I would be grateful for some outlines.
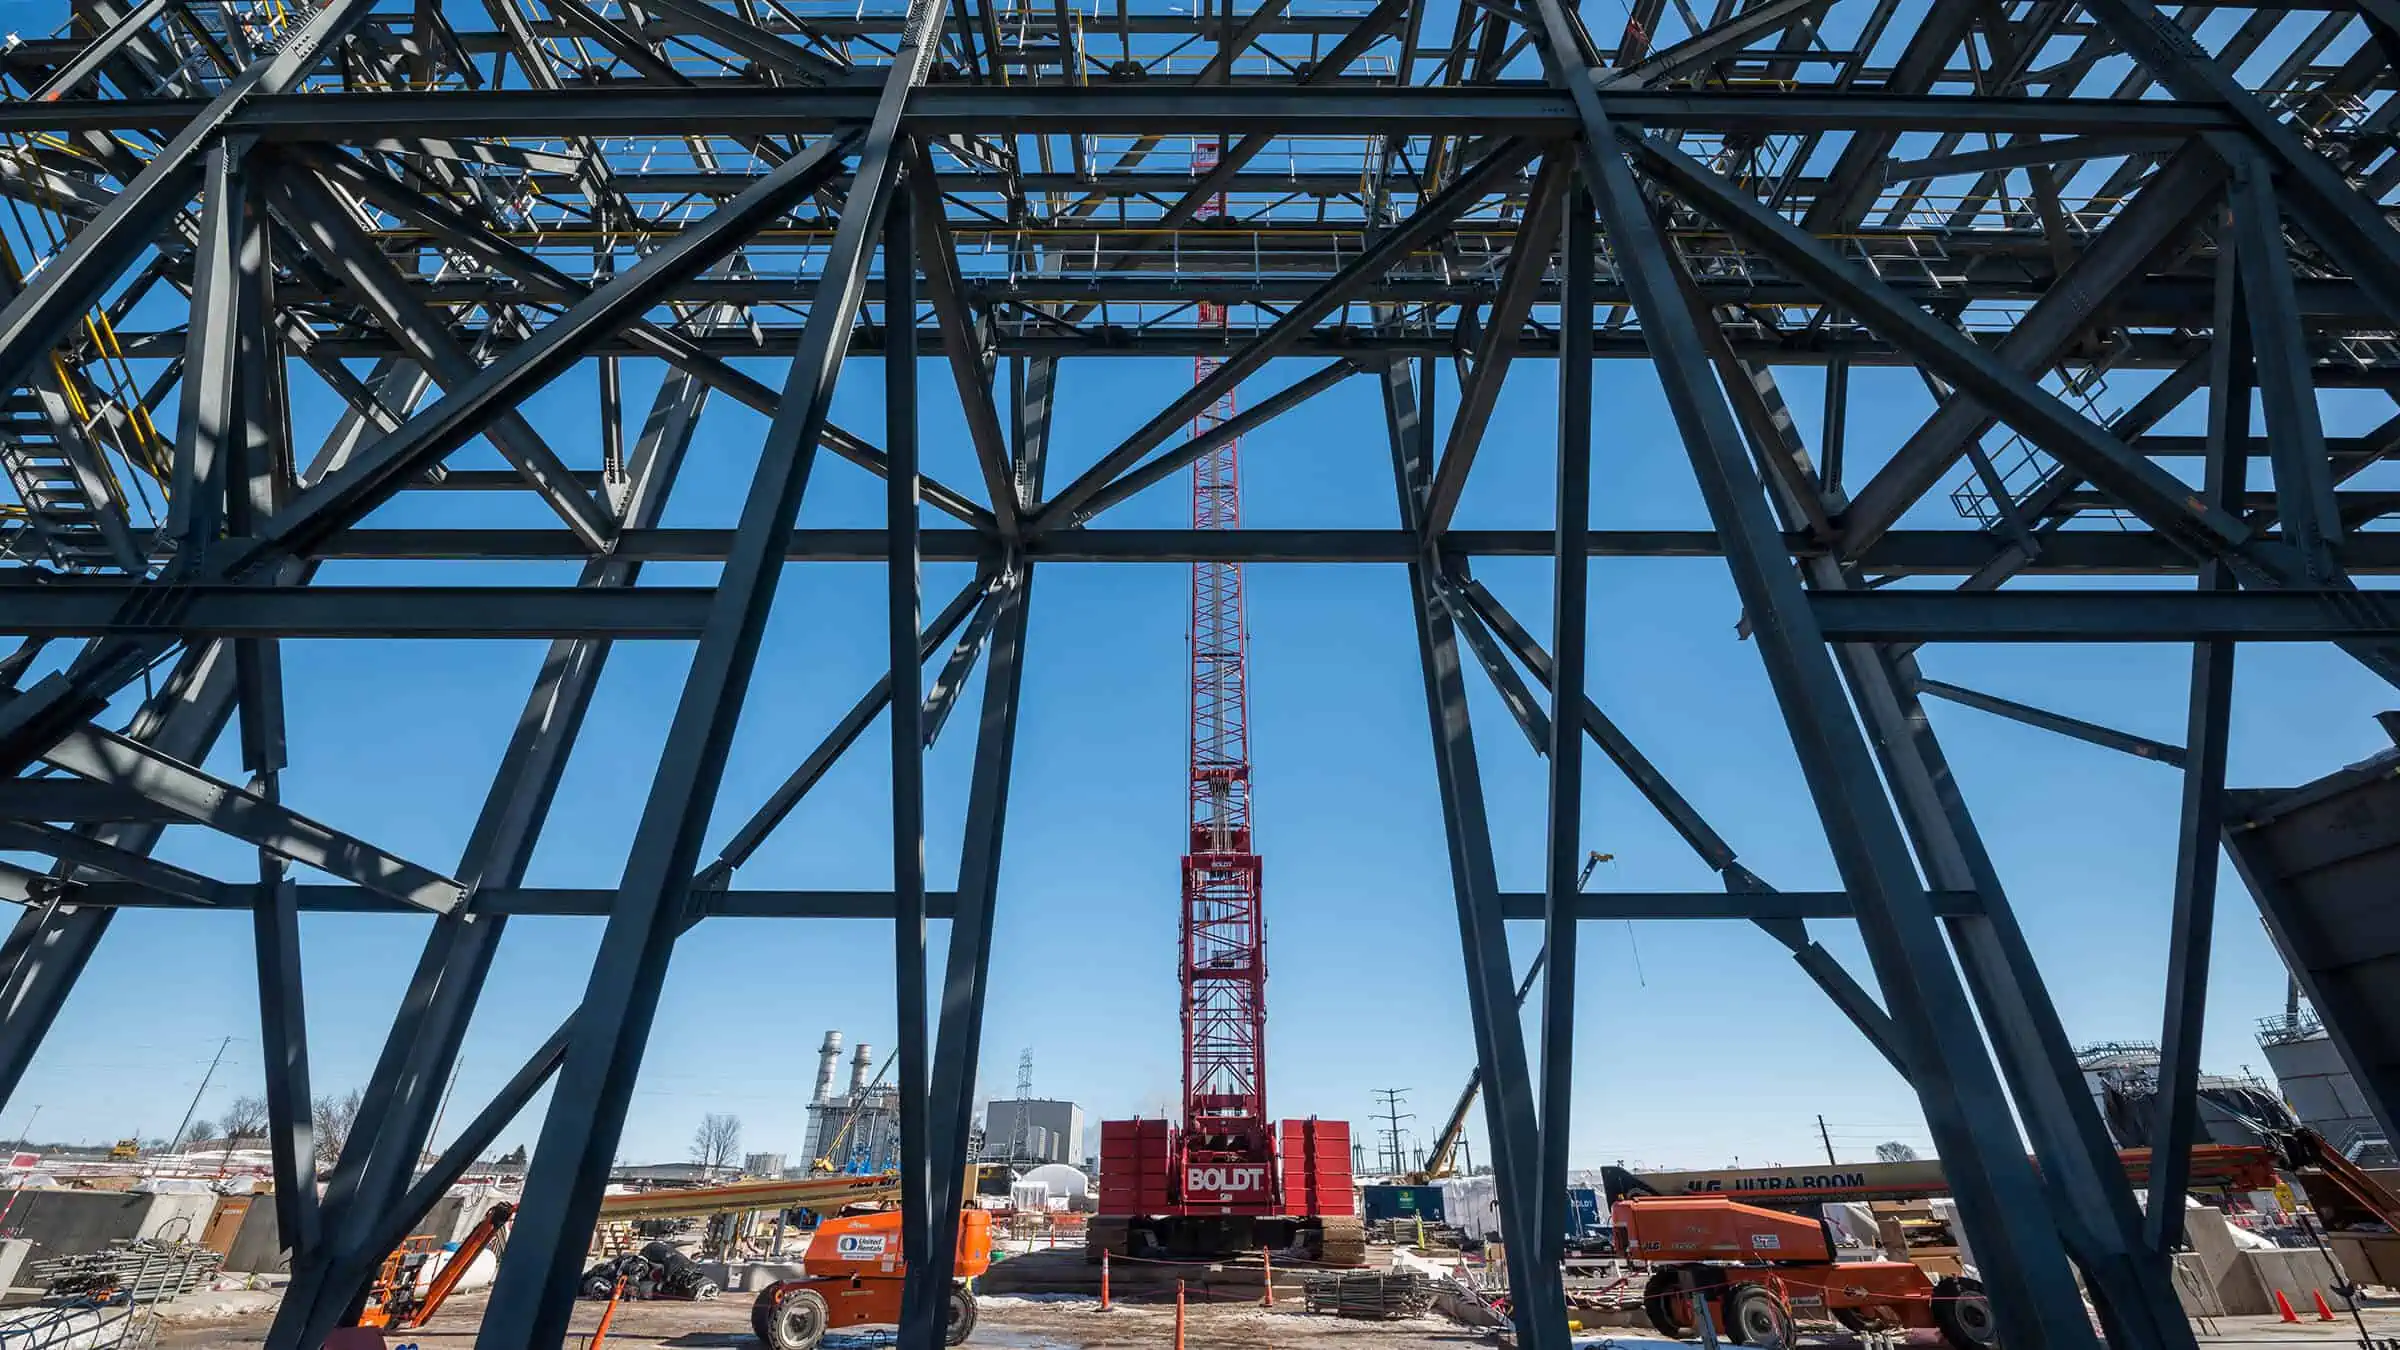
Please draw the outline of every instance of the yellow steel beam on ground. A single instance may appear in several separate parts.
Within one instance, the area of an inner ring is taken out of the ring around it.
[[[600,1220],[609,1221],[667,1217],[693,1217],[724,1213],[801,1208],[830,1213],[852,1204],[890,1202],[898,1198],[896,1173],[864,1175],[830,1175],[740,1182],[716,1186],[606,1195],[601,1202]]]

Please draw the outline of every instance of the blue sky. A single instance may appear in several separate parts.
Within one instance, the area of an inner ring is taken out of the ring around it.
[[[1366,1122],[1378,1087],[1409,1087],[1420,1141],[1449,1107],[1472,1057],[1406,587],[1398,567],[1251,567],[1252,754],[1269,918],[1270,1108]],[[1045,565],[1036,589],[983,1057],[985,1090],[1009,1091],[1020,1050],[1033,1050],[1036,1092],[1080,1100],[1091,1118],[1163,1110],[1177,1096],[1175,898],[1184,809],[1186,569],[1163,565]],[[1928,1145],[1912,1095],[1768,938],[1743,923],[1652,924],[1585,929],[1573,1163],[1710,1164],[1813,1159],[1820,1112],[1846,1159],[1890,1138]],[[2180,783],[2175,771],[1937,702],[1930,710],[2074,1040],[2156,1037]],[[1763,878],[1788,889],[1838,884],[1723,564],[1713,560],[1606,560],[1593,565],[1591,691]],[[827,1027],[886,1048],[893,1025],[888,933],[870,922],[705,922],[680,945],[621,1152],[628,1160],[680,1159],[703,1112],[739,1113],[750,1148],[799,1153],[817,1042]],[[431,866],[453,867],[543,648],[540,644],[296,642],[285,645],[293,750],[286,800]],[[259,1087],[255,991],[243,916],[135,911],[121,915],[0,1126],[86,1140],[171,1131],[221,1037],[235,1038],[201,1113]],[[716,815],[714,849],[874,678],[884,650],[881,569],[820,563],[788,573]],[[528,882],[602,888],[616,883],[689,653],[682,643],[619,644]],[[2331,648],[2258,645],[2240,657],[2230,779],[2243,787],[2296,783],[2377,751],[2390,691]],[[1245,442],[1246,518],[1254,526],[1389,526],[1395,518],[1375,384],[1354,378]],[[2187,650],[2163,646],[1953,646],[1924,653],[1926,673],[2174,742],[2182,739]],[[364,1081],[427,925],[402,916],[309,915],[302,924],[316,1087],[336,1093]],[[599,920],[519,919],[512,924],[468,1045],[446,1134],[475,1109],[580,996]],[[1654,377],[1640,362],[1609,362],[1597,373],[1594,525],[1699,528],[1706,520]],[[879,722],[739,876],[745,886],[888,885],[886,734]],[[1458,515],[1461,528],[1549,526],[1552,368],[1530,361],[1514,370]],[[1051,484],[1061,485],[1189,383],[1183,360],[1072,362],[1061,383]],[[1715,890],[1715,879],[1598,755],[1591,756],[1584,843],[1616,854],[1595,889]],[[1503,886],[1539,888],[1545,772],[1479,676],[1469,676]],[[2259,1064],[2250,1023],[2280,1008],[2284,975],[2231,877],[2223,889],[2206,1058],[2216,1071]],[[730,526],[765,419],[721,399],[711,403],[666,522]],[[1848,474],[1853,487],[1918,425],[1931,401],[1911,372],[1856,373]],[[928,858],[937,887],[954,875],[973,722],[960,715],[930,758]],[[520,494],[411,494],[372,522],[549,525],[554,519]],[[572,464],[595,463],[592,376],[579,370],[525,408]],[[872,525],[881,517],[880,483],[824,455],[802,515],[804,525]],[[571,565],[338,564],[322,580],[567,581]],[[977,483],[943,366],[925,365],[927,466],[956,487]],[[1537,634],[1550,626],[1546,563],[1491,559],[1477,571]],[[880,369],[870,360],[845,372],[835,418],[880,442]],[[233,879],[250,875],[247,849],[176,828],[161,855]],[[1180,478],[1110,511],[1102,525],[1179,525],[1189,518]],[[2391,412],[2382,395],[2327,393],[2328,432],[2359,433]],[[322,389],[303,380],[295,416],[306,448],[334,415]],[[0,4],[0,22],[28,35],[49,31],[62,4]],[[1813,445],[1819,377],[1793,369],[1783,384]],[[1824,922],[1817,935],[1866,977],[1849,925]],[[646,407],[657,365],[628,361],[628,409]],[[928,613],[967,579],[953,565],[927,571]],[[1250,382],[1253,400],[1315,367],[1281,361]],[[710,568],[653,566],[651,581],[706,583]],[[1940,491],[1909,522],[1957,525]],[[533,1142],[541,1100],[501,1140]],[[2117,375],[2115,400],[2130,403],[2151,376]],[[1521,969],[1539,937],[1523,924],[1512,935]],[[2197,432],[2196,403],[2160,430]],[[210,768],[239,776],[229,740]],[[744,365],[780,384],[784,360]],[[480,444],[453,463],[498,464]]]
[[[1365,1119],[1378,1087],[1411,1087],[1420,1140],[1435,1128],[1472,1054],[1403,574],[1397,567],[1250,567],[1253,745],[1269,919],[1270,1105],[1277,1113]],[[987,1019],[983,1087],[1008,1092],[1020,1049],[1033,1050],[1037,1092],[1080,1100],[1092,1118],[1163,1109],[1177,1093],[1174,902],[1183,802],[1186,568],[1047,564],[1038,576]],[[1585,929],[1574,1163],[1806,1161],[1821,1112],[1845,1157],[1892,1137],[1927,1144],[1912,1096],[1766,937],[1743,924],[1587,925]],[[2156,1037],[2178,786],[2173,770],[1936,703],[1932,712],[2075,1039]],[[1591,690],[1764,878],[1789,889],[1838,884],[1722,565],[1714,560],[1603,560],[1593,566]],[[888,1047],[892,1022],[887,933],[872,922],[703,923],[679,947],[622,1150],[627,1159],[679,1158],[701,1113],[739,1113],[750,1147],[798,1153],[817,1040],[827,1027]],[[294,751],[287,800],[431,865],[453,865],[540,652],[538,644],[297,642],[286,645]],[[237,1038],[201,1112],[258,1083],[247,925],[239,916],[135,911],[121,916],[0,1128],[41,1104],[40,1135],[99,1137],[171,1130],[219,1037]],[[873,678],[883,649],[879,567],[797,566],[788,574],[718,810],[712,850]],[[679,643],[621,643],[532,868],[531,885],[614,885],[688,654]],[[2295,783],[2377,750],[2387,691],[2331,649],[2259,646],[2241,656],[2231,767],[2237,785]],[[1249,524],[1385,526],[1393,516],[1375,386],[1361,377],[1244,443]],[[1927,673],[2172,741],[2181,739],[2186,652],[2176,647],[1990,647],[1929,650]],[[362,1082],[426,925],[406,917],[311,915],[303,923],[314,1067],[321,1092]],[[453,1128],[579,997],[599,920],[514,921],[464,1056]],[[879,722],[738,878],[756,886],[888,885],[885,734]],[[1705,521],[1653,377],[1640,363],[1600,364],[1593,524],[1694,527]],[[1514,371],[1459,515],[1461,527],[1547,526],[1554,371],[1529,362]],[[1061,384],[1053,485],[1099,454],[1190,379],[1182,360],[1071,363]],[[1615,853],[1594,888],[1712,890],[1713,877],[1595,754],[1584,822],[1587,845]],[[1503,886],[1539,889],[1544,770],[1479,677],[1469,677]],[[2206,1057],[2212,1070],[2258,1063],[2249,1024],[2280,1007],[2283,979],[2245,893],[2224,890]],[[668,523],[729,525],[761,420],[712,401]],[[1906,372],[1857,373],[1852,483],[1912,430],[1928,399]],[[931,756],[929,858],[937,886],[954,874],[972,722],[960,717]],[[802,516],[811,525],[869,524],[881,507],[877,480],[826,456]],[[953,484],[973,481],[942,370],[925,370],[927,467]],[[535,522],[540,509],[507,494],[415,495],[384,516]],[[1548,628],[1547,564],[1493,559],[1478,571],[1538,633]],[[879,366],[861,361],[845,372],[836,420],[880,439]],[[236,878],[249,866],[244,850],[177,828],[162,855]],[[588,427],[591,386],[581,375],[552,386],[528,410],[546,428]],[[1188,517],[1180,479],[1127,503],[1101,524],[1173,525]],[[2354,432],[2380,419],[2379,396],[2327,394],[2329,431]],[[1818,377],[1793,370],[1785,385],[1805,427],[1816,425]],[[1821,923],[1820,937],[1865,973],[1847,924]],[[416,566],[430,579],[486,579],[499,565]],[[928,571],[928,610],[965,579],[947,566]],[[1272,390],[1310,367],[1279,362],[1250,385]],[[325,581],[399,575],[391,565],[345,565]],[[1521,924],[1511,934],[1521,969],[1539,933]],[[656,377],[629,375],[638,408]],[[532,1141],[531,1113],[502,1142]]]

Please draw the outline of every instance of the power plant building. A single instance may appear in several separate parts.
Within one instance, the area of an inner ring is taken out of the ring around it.
[[[834,1088],[844,1041],[839,1030],[828,1030],[821,1045],[818,1074],[808,1111],[806,1155],[810,1167],[818,1160],[828,1160],[836,1170],[865,1172],[897,1169],[900,1147],[897,1087],[877,1081],[871,1045],[861,1042],[854,1049],[847,1092],[836,1093]]]
[[[2313,1010],[2301,1009],[2259,1022],[2258,1041],[2286,1101],[2298,1120],[2324,1137],[2336,1151],[2365,1167],[2390,1167],[2395,1162],[2392,1144],[2342,1057]]]
[[[1060,1163],[1079,1165],[1085,1157],[1083,1109],[1074,1102],[1042,1099],[1007,1099],[990,1101],[985,1112],[984,1158],[1029,1164]]]

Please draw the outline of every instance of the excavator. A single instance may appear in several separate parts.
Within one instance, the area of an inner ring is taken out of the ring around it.
[[[355,1322],[355,1326],[405,1330],[423,1326],[440,1308],[466,1274],[475,1260],[499,1238],[515,1214],[515,1206],[504,1201],[494,1204],[461,1241],[424,1289],[417,1288],[425,1270],[441,1247],[432,1237],[419,1235],[409,1238],[387,1258],[369,1291]]]
[[[1454,1173],[1456,1156],[1467,1120],[1480,1091],[1481,1075],[1479,1065],[1471,1073],[1461,1094],[1419,1170],[1408,1173],[1404,1179],[1409,1185],[1422,1185],[1448,1177]],[[1521,1011],[1547,960],[1547,945],[1539,949],[1515,993],[1512,1008]],[[1578,876],[1576,890],[1581,892],[1600,863],[1614,860],[1614,854],[1591,851]]]

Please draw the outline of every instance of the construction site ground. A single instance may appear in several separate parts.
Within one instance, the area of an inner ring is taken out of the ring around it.
[[[1382,1322],[1349,1321],[1251,1305],[1193,1303],[1187,1306],[1186,1343],[1193,1350],[1276,1350],[1301,1341],[1330,1350],[1433,1350],[1491,1344],[1488,1336],[1437,1318]],[[1118,1303],[1103,1313],[1095,1301],[984,1297],[967,1350],[1167,1350],[1173,1344],[1173,1304]],[[609,1350],[712,1350],[759,1346],[749,1326],[750,1298],[736,1294],[708,1303],[659,1301],[620,1304],[605,1341]],[[262,1312],[223,1320],[173,1323],[159,1337],[159,1350],[236,1350],[263,1345],[270,1314]],[[413,1344],[424,1350],[471,1350],[483,1308],[483,1295],[455,1297],[428,1326],[386,1336],[391,1347]],[[829,1335],[824,1350],[863,1350],[892,1344],[891,1334],[870,1331]],[[579,1303],[566,1346],[580,1350],[598,1324],[601,1304]]]
[[[1301,1343],[1327,1350],[1443,1350],[1495,1343],[1491,1334],[1432,1319],[1385,1322],[1353,1321],[1235,1303],[1194,1303],[1187,1307],[1186,1344],[1193,1350],[1275,1350]],[[1169,1350],[1173,1343],[1172,1303],[1119,1303],[1104,1313],[1089,1299],[1050,1300],[987,1296],[981,1302],[979,1324],[967,1345],[988,1350]],[[736,1295],[706,1304],[664,1301],[620,1305],[605,1343],[614,1350],[727,1350],[758,1345],[749,1332],[749,1299]],[[2336,1322],[2281,1323],[2274,1318],[2226,1317],[2199,1331],[2201,1345],[2326,1347],[2359,1341],[2359,1328],[2347,1315]],[[161,1350],[242,1350],[263,1345],[271,1310],[260,1309],[204,1321],[173,1317],[157,1342]],[[483,1309],[483,1296],[455,1298],[429,1326],[387,1337],[390,1346],[417,1345],[423,1350],[470,1350]],[[2377,1308],[2365,1312],[2368,1335],[2381,1343],[2400,1336],[2400,1310]],[[579,1304],[566,1345],[581,1350],[598,1324],[600,1304]],[[860,1332],[828,1337],[825,1350],[860,1350],[892,1344],[888,1333]],[[1633,1345],[1657,1343],[1643,1332],[1611,1328],[1577,1336],[1580,1345],[1611,1337]],[[1859,1344],[1853,1337],[1832,1334],[1804,1339],[1832,1350]],[[1911,1339],[1912,1350],[1931,1350],[1939,1344],[1928,1335]]]

